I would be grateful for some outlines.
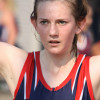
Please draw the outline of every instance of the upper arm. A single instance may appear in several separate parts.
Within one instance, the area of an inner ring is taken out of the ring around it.
[[[5,78],[6,82],[7,82],[12,94],[14,94],[14,91],[16,87],[19,77],[25,61],[27,57],[27,53],[24,51],[9,44],[0,42],[0,75],[1,73],[4,78]]]
[[[99,100],[100,98],[100,55],[92,57],[91,56],[90,63],[90,75],[93,89],[94,95],[96,100]]]
[[[2,42],[0,42],[0,74],[3,73],[4,67],[6,67],[8,60],[8,53],[7,55],[8,50],[8,48],[7,50],[8,45]]]

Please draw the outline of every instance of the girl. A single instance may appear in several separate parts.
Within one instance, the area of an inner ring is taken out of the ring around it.
[[[20,49],[14,47],[10,45],[4,43],[0,43],[0,72],[3,76],[7,82],[9,86],[11,92],[14,97],[14,100],[48,100],[95,100],[93,99],[98,100],[100,99],[100,74],[99,69],[100,71],[100,66],[99,62],[100,60],[100,56],[92,57],[91,58],[86,56],[87,55],[77,55],[77,50],[76,46],[77,40],[77,36],[81,31],[84,27],[85,23],[85,17],[87,13],[87,1],[85,0],[35,0],[35,4],[33,14],[32,12],[31,19],[32,23],[40,36],[42,42],[45,49],[39,52],[28,53]]]

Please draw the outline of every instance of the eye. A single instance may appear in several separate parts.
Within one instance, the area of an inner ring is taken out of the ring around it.
[[[58,21],[58,24],[64,25],[68,22],[64,21],[60,21],[62,20]]]
[[[48,24],[48,21],[44,20],[39,22],[43,25]]]

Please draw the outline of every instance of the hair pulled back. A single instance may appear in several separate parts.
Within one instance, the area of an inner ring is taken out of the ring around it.
[[[87,0],[57,0],[58,1],[66,1],[64,2],[69,3],[70,7],[71,5],[72,13],[73,15],[77,24],[83,20],[83,18],[84,20],[87,14],[87,4],[88,6]],[[37,11],[38,5],[40,2],[51,1],[51,2],[56,1],[56,0],[35,0],[34,6],[34,10],[31,15],[31,19],[35,19],[36,21],[37,17]],[[75,35],[73,42],[72,50],[70,51],[74,51],[76,56],[77,56],[77,35]]]

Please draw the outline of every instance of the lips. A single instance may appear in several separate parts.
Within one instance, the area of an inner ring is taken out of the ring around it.
[[[57,43],[61,43],[60,42],[56,40],[52,40],[48,42],[51,43],[55,43],[53,44]]]
[[[50,46],[55,47],[57,47],[59,45],[60,41],[54,40],[50,40],[49,42]]]

